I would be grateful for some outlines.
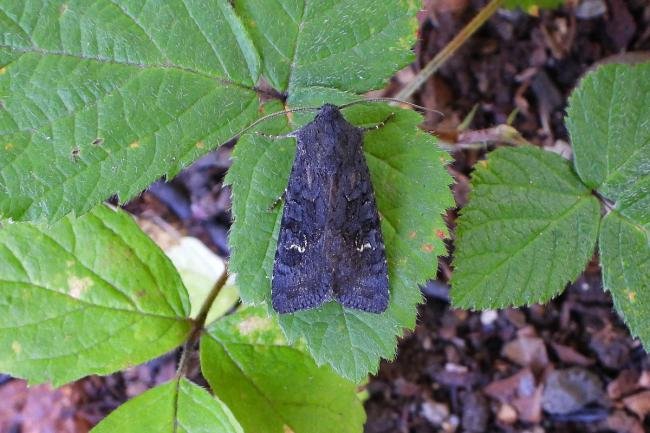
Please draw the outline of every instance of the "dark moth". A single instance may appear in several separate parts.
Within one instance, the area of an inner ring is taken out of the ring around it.
[[[285,201],[274,264],[272,280],[272,306],[278,313],[288,313],[316,307],[330,300],[335,300],[345,307],[375,313],[383,312],[388,307],[389,295],[387,265],[379,218],[369,172],[362,149],[364,130],[347,122],[336,106],[327,104],[321,107],[313,121],[292,134],[297,140],[297,149],[285,195]]]

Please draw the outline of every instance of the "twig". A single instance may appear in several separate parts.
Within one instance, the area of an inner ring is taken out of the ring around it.
[[[193,327],[190,335],[183,345],[181,357],[176,374],[177,379],[185,375],[187,372],[189,361],[189,353],[199,337],[204,327],[207,316],[214,301],[227,281],[228,277],[228,268],[226,266],[222,274],[216,282],[202,305],[197,317],[193,321]]]
[[[466,41],[477,30],[494,14],[501,5],[504,0],[492,0],[445,46],[413,79],[413,80],[404,87],[395,97],[397,99],[407,100],[418,90],[420,86],[432,76]]]
[[[173,433],[177,433],[178,429],[178,401],[180,390],[180,381],[187,374],[190,358],[189,353],[199,337],[204,326],[207,316],[214,301],[228,279],[228,269],[226,265],[222,274],[213,286],[208,296],[202,305],[198,315],[193,321],[193,327],[190,335],[183,345],[181,357],[174,380],[176,381],[175,388],[173,415],[174,424],[173,427]]]

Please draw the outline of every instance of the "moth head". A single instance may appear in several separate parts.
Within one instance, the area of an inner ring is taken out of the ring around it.
[[[341,113],[338,106],[332,104],[326,103],[320,109],[316,116],[317,119],[324,120],[335,120],[342,117]]]
[[[376,97],[378,98],[363,99],[354,101],[338,106],[333,104],[327,103],[320,107],[299,107],[277,112],[261,117],[234,135],[228,140],[236,139],[249,130],[261,123],[272,118],[294,112],[313,111],[318,111],[316,118],[326,121],[335,121],[343,118],[340,110],[358,104],[377,102],[385,102],[398,103],[411,106],[425,111],[436,112],[442,115],[442,113],[414,104],[410,102],[388,97]]]

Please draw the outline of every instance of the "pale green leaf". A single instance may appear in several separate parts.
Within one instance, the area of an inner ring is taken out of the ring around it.
[[[420,2],[411,0],[395,0],[387,1],[359,0],[355,1],[327,0],[315,2],[304,0],[242,0],[235,2],[235,7],[248,29],[262,57],[263,73],[278,91],[292,93],[300,87],[324,87],[351,91],[359,93],[381,86],[396,71],[413,61],[412,47],[415,41],[417,26],[415,14],[420,9]]]
[[[478,163],[472,178],[472,190],[469,203],[463,210],[458,220],[454,272],[452,280],[452,302],[457,307],[484,309],[526,305],[547,301],[564,289],[565,285],[580,274],[593,254],[598,231],[600,209],[598,201],[572,171],[569,162],[557,155],[532,147],[502,148],[491,153],[486,161]]]
[[[355,385],[336,375],[328,366],[318,367],[310,356],[297,348],[288,345],[274,317],[269,317],[263,307],[249,308],[215,322],[201,339],[201,359],[202,371],[214,391],[231,409],[240,421],[245,431],[252,433],[340,433],[362,432],[365,416],[361,402],[356,398]]]
[[[171,262],[139,228],[127,213],[100,205],[79,219],[66,218],[51,226],[22,223],[5,224],[0,230],[0,371],[37,383],[51,381],[57,385],[91,374],[107,374],[157,357],[181,344],[190,332],[189,305],[185,289]]]
[[[183,237],[175,244],[167,248],[166,252],[175,266],[188,292],[191,306],[191,312],[190,317],[196,318],[208,296],[216,283],[226,269],[224,260],[209,249],[197,238],[189,237]],[[234,275],[230,275],[214,300],[207,315],[205,324],[208,324],[222,316],[233,307],[239,299],[239,292],[234,283]]]
[[[382,221],[382,228],[388,260],[391,299],[388,311],[380,315],[344,309],[337,304],[328,304],[318,309],[281,316],[280,323],[291,341],[304,336],[310,351],[318,363],[329,363],[339,374],[359,382],[370,372],[376,372],[380,357],[392,358],[395,350],[395,337],[415,324],[417,303],[422,299],[417,285],[436,276],[437,256],[446,252],[442,239],[447,232],[440,214],[453,204],[448,186],[451,180],[444,167],[448,157],[438,149],[432,136],[416,129],[421,117],[415,113],[382,106],[356,106],[344,111],[346,116],[355,125],[372,125],[380,122],[393,112],[397,113],[379,130],[367,132],[364,139],[364,148]],[[234,162],[227,179],[233,184],[233,211],[235,218],[230,241],[239,247],[233,250],[231,264],[237,278],[243,300],[250,303],[268,302],[270,298],[270,278],[281,214],[281,208],[269,211],[269,207],[285,188],[295,150],[295,140],[270,141],[261,137],[246,136],[239,142],[233,154]],[[271,133],[281,127],[277,123]]]
[[[638,337],[647,349],[650,348],[650,230],[621,215],[617,211],[613,211],[603,219],[599,241],[600,256],[603,274],[604,287],[611,292],[616,309],[626,322],[633,336]]]
[[[172,176],[199,156],[229,138],[258,116],[258,98],[252,87],[258,80],[259,60],[251,40],[227,0],[203,1],[197,0],[121,1],[28,1],[0,0],[0,181],[0,214],[18,219],[58,219],[71,212],[83,213],[114,193],[126,201],[161,176]]]
[[[93,433],[243,433],[242,428],[226,405],[211,395],[204,389],[183,378],[178,381],[172,381],[149,390],[122,405],[90,431]]]
[[[567,122],[573,146],[576,171],[585,184],[598,191],[606,198],[614,201],[617,211],[639,224],[650,229],[650,62],[636,66],[624,65],[606,65],[587,75],[572,94],[569,103]]]

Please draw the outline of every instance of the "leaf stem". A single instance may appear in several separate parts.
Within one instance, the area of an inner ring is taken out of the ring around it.
[[[195,319],[193,321],[193,327],[190,335],[183,345],[181,357],[176,374],[177,379],[186,375],[188,369],[189,359],[189,353],[199,337],[204,327],[207,316],[214,301],[227,281],[228,277],[228,268],[226,264],[223,272],[212,288],[209,294],[203,303],[199,312]]]
[[[592,189],[592,193],[599,201],[603,206],[605,208],[606,214],[607,214],[614,210],[615,204],[610,200],[603,196],[601,193],[594,189]]]
[[[420,87],[426,81],[470,38],[472,34],[482,26],[497,10],[501,5],[504,0],[491,0],[442,50],[438,52],[434,58],[426,64],[413,79],[410,83],[407,84],[400,92],[395,95],[396,99],[408,100]]]

